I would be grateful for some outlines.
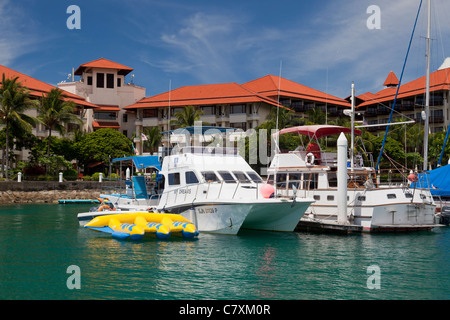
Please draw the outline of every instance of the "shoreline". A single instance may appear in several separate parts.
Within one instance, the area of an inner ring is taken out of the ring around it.
[[[123,186],[116,181],[107,181],[103,182],[91,181],[69,181],[65,182],[49,181],[24,181],[20,182],[14,181],[2,181],[0,184],[0,205],[21,204],[44,203],[58,203],[58,199],[95,199],[99,196],[101,192],[108,188]]]

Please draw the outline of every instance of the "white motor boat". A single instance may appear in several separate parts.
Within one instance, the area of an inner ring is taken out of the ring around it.
[[[293,231],[298,223],[313,200],[309,198],[290,198],[273,196],[273,187],[264,183],[260,177],[237,152],[236,149],[209,147],[183,147],[176,153],[164,158],[161,173],[165,179],[165,186],[156,209],[182,214],[189,219],[191,214],[188,209],[194,208],[199,231],[229,234],[236,234],[240,228],[275,231]]]

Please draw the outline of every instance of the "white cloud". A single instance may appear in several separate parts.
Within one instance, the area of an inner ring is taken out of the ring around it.
[[[328,1],[314,7],[320,9],[298,19],[296,14],[292,12],[285,18],[267,22],[258,20],[257,13],[233,12],[229,9],[211,12],[207,10],[194,12],[169,31],[169,27],[160,33],[159,43],[151,42],[157,49],[165,51],[165,57],[157,59],[158,54],[153,53],[154,60],[146,53],[141,59],[144,63],[169,73],[186,74],[196,78],[203,83],[234,82],[244,82],[270,73],[278,75],[280,59],[283,63],[282,76],[322,91],[326,88],[330,94],[342,97],[349,94],[351,81],[355,81],[358,93],[379,90],[389,71],[393,70],[399,78],[418,7],[419,1],[403,0],[392,1],[386,0],[362,0],[360,1]],[[408,63],[409,67],[424,64],[424,52],[419,52],[416,48],[424,49],[424,33],[426,5],[424,1]],[[450,9],[450,2],[443,0],[436,0],[436,15],[441,25],[441,35],[433,36],[446,38],[450,35],[445,25]],[[366,12],[368,5],[378,5],[381,10],[381,30],[368,30],[366,23],[370,15]],[[293,6],[292,10],[301,10],[303,5]],[[424,69],[415,67],[422,74]],[[410,80],[407,73],[404,81]],[[441,63],[442,53],[437,64]],[[290,10],[287,4],[285,10]]]

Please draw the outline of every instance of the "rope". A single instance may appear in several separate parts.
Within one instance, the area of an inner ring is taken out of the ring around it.
[[[391,123],[393,111],[394,111],[398,94],[401,84],[404,72],[412,41],[417,22],[421,7],[422,3],[422,0],[421,0],[419,6],[419,7],[414,24],[413,30],[411,36],[408,47],[401,74],[397,88],[392,108],[390,114],[388,123],[390,123]],[[380,153],[378,159],[376,167],[376,170],[378,170],[379,164],[382,156],[384,152],[384,147],[387,136],[387,135],[389,128],[389,124],[388,124],[386,128],[385,134],[382,145]]]

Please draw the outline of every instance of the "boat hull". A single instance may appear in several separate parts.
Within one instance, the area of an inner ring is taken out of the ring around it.
[[[271,231],[292,232],[295,228],[309,206],[313,202],[302,199],[294,202],[291,200],[287,201],[286,199],[276,199],[279,200],[271,203],[262,203],[253,205],[242,226],[245,229],[249,229]]]
[[[230,203],[226,204],[222,203],[197,203],[194,207],[197,225],[199,232],[215,233],[220,234],[227,234],[234,235],[238,233],[246,217],[251,210],[252,204],[240,203]],[[181,206],[166,207],[164,208],[170,212],[179,214],[188,219],[194,220],[192,217],[191,205],[185,205]]]

